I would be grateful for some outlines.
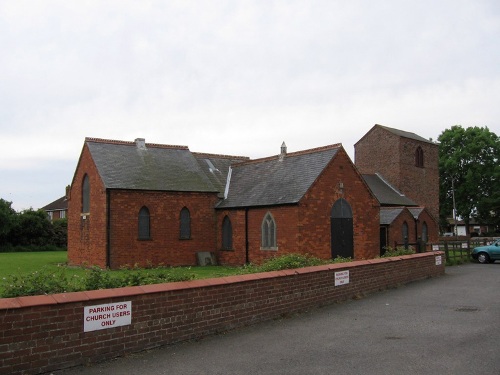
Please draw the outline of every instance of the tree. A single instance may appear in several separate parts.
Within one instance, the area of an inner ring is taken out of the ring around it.
[[[29,209],[21,212],[18,216],[18,221],[16,226],[12,230],[12,243],[15,245],[32,245],[41,246],[49,244],[50,240],[53,236],[53,229],[52,225],[48,219],[45,211]]]
[[[16,224],[16,211],[11,207],[12,203],[0,198],[0,245],[4,245],[9,241],[9,237],[12,229]]]
[[[500,220],[500,168],[499,164],[500,154],[500,138],[486,127],[471,127],[464,129],[461,125],[456,125],[442,132],[438,139],[439,143],[440,205],[440,212],[441,220],[453,212],[453,197],[455,201],[456,214],[464,220],[467,232],[471,218],[475,218],[481,223],[494,224],[498,225]]]

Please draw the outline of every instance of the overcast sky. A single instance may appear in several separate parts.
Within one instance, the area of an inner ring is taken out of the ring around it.
[[[390,126],[436,140],[442,131],[454,125],[487,127],[498,135],[500,130],[500,1],[427,0],[411,1],[336,0],[162,1],[68,1],[0,0],[0,197],[11,202],[17,211],[29,208],[38,209],[64,195],[65,186],[71,183],[85,137],[92,137],[132,141],[140,136],[147,142],[190,146],[191,151],[248,156],[254,158],[277,155],[284,140],[290,152],[341,142],[352,159],[354,155],[353,145],[375,124]]]

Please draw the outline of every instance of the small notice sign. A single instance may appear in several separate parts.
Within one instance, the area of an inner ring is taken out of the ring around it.
[[[349,282],[349,270],[347,270],[343,271],[335,272],[335,286],[339,286],[341,285],[348,284]]]
[[[432,250],[434,251],[438,251],[440,250],[439,245],[435,244],[432,245]]]
[[[436,256],[435,259],[435,263],[437,266],[442,264],[442,257],[440,256]]]
[[[84,307],[84,332],[86,332],[122,326],[131,324],[132,314],[132,304],[131,300],[126,302],[121,302]]]
[[[465,241],[464,243],[461,244],[461,246],[463,249],[467,249],[468,245]]]

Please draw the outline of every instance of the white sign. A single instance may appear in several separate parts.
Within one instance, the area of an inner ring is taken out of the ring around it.
[[[462,242],[461,247],[466,249],[468,247],[467,244],[468,243],[463,243]]]
[[[335,272],[335,286],[337,286],[347,284],[349,283],[349,270],[345,270],[347,271],[343,271]]]
[[[432,245],[432,250],[434,251],[438,251],[440,250],[439,245],[435,244]]]
[[[442,263],[442,257],[440,256],[436,256],[435,258],[435,262],[436,266],[441,265]]]
[[[84,332],[86,332],[122,326],[131,324],[132,312],[132,304],[130,300],[126,302],[121,302],[84,307]]]

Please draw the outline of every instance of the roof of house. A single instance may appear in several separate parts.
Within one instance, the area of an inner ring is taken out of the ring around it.
[[[256,160],[241,163],[232,167],[226,199],[220,202],[217,208],[229,208],[259,206],[267,206],[298,203],[325,168],[336,155],[341,148],[340,144],[323,147]]]
[[[49,211],[56,211],[67,210],[68,206],[68,202],[66,196],[64,196],[60,198],[41,208],[42,210]]]
[[[99,139],[95,138],[86,138],[86,144],[106,189],[121,189],[162,191],[223,192],[222,181],[225,183],[228,167],[231,163],[249,159],[245,157],[202,154],[194,154],[185,146],[177,146],[146,143],[143,139],[138,139],[134,142],[129,142]]]
[[[363,174],[362,176],[365,181],[374,195],[382,206],[417,206],[417,204],[413,201],[400,192],[394,187],[387,182],[381,175],[377,173],[378,174]]]

